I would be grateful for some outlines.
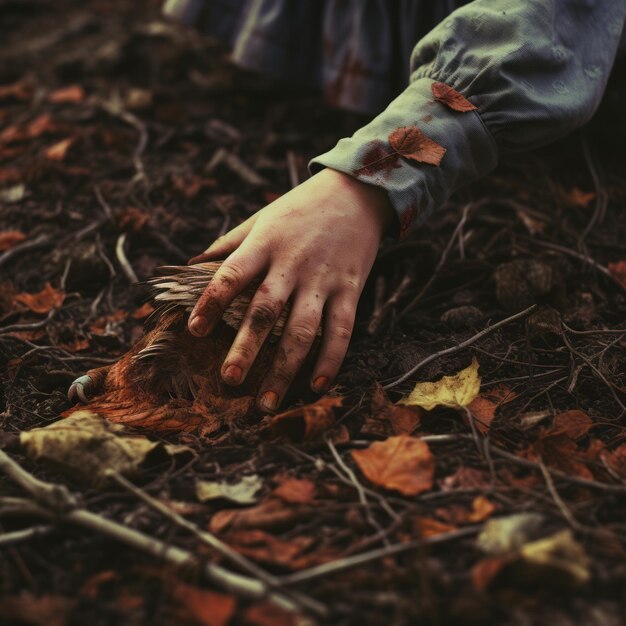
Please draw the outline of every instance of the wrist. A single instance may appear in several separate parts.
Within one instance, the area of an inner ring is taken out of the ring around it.
[[[338,185],[340,189],[345,190],[351,194],[355,205],[372,217],[380,226],[382,235],[397,221],[397,216],[386,190],[382,188],[362,181],[346,173],[330,168],[325,168],[316,175],[328,179],[329,183]]]

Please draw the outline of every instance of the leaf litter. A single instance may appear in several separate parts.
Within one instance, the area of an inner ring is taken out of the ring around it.
[[[218,363],[213,344],[178,344],[173,354],[198,357],[189,388],[179,387],[180,360],[171,358],[142,369],[131,369],[132,350],[155,319],[144,290],[131,286],[121,267],[123,257],[143,281],[161,265],[180,265],[215,238],[290,188],[287,161],[304,161],[354,130],[306,97],[281,94],[281,107],[223,62],[207,40],[144,17],[156,8],[140,3],[101,7],[82,28],[62,6],[39,16],[50,23],[45,77],[25,54],[0,79],[0,199],[0,265],[0,364],[3,385],[1,447],[36,477],[74,489],[92,513],[197,556],[190,576],[90,531],[55,522],[53,539],[34,533],[42,519],[3,516],[2,540],[14,542],[13,530],[27,533],[0,564],[1,618],[36,623],[87,623],[96,612],[103,623],[295,624],[305,618],[266,599],[255,599],[197,575],[197,563],[215,563],[242,576],[246,571],[155,508],[154,502],[222,541],[290,589],[302,590],[330,608],[334,622],[365,624],[481,621],[566,618],[576,624],[601,607],[606,624],[619,612],[618,588],[625,551],[622,529],[626,450],[623,440],[624,338],[622,186],[618,158],[594,148],[586,158],[577,145],[555,147],[555,155],[502,166],[493,176],[451,198],[449,207],[422,227],[418,240],[385,244],[363,298],[352,349],[333,390],[320,399],[310,395],[305,375],[280,413],[267,417],[256,412],[251,389],[238,394],[219,387],[205,373]],[[428,115],[416,126],[399,127],[364,149],[360,175],[382,178],[402,167],[438,167],[446,151],[428,136]],[[63,394],[74,378],[101,369],[105,387],[85,408],[92,416],[79,418]],[[436,86],[432,114],[442,105],[463,116],[475,105],[447,86]],[[533,303],[542,309],[472,341],[483,328]],[[74,27],[94,53],[76,58],[68,75],[67,54],[76,41]],[[368,336],[368,318],[390,301],[379,336]],[[394,389],[384,387],[429,357],[416,375]],[[5,479],[2,498],[25,498],[26,492]],[[21,12],[12,37],[33,38]],[[195,486],[208,483],[210,499],[198,501]],[[203,168],[218,154],[222,163],[209,177]],[[106,481],[112,469],[132,483]],[[118,108],[101,108],[118,92]],[[536,516],[525,522],[505,523],[519,515]],[[578,241],[596,210],[595,226]],[[323,120],[319,131],[311,132],[311,120]],[[483,550],[489,528],[493,550]],[[595,182],[589,171],[607,169]],[[468,202],[467,221],[456,230]]]

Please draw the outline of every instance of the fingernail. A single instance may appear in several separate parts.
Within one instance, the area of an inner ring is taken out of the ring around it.
[[[201,337],[206,335],[209,329],[208,321],[205,317],[201,315],[197,315],[191,320],[189,324],[189,328],[190,332],[196,336]]]
[[[267,391],[269,392],[264,393],[259,402],[260,406],[265,410],[270,411],[276,411],[278,404],[278,393],[271,391]]]
[[[233,364],[228,366],[224,371],[222,375],[223,380],[230,385],[237,385],[241,380],[243,374],[242,369],[238,366]]]
[[[329,382],[329,378],[325,376],[319,376],[313,381],[312,386],[313,391],[317,393],[322,393],[326,391],[328,387]]]

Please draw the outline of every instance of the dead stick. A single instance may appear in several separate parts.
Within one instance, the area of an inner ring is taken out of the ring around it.
[[[153,556],[181,568],[197,568],[200,564],[193,553],[172,545],[77,506],[79,498],[62,485],[41,481],[25,470],[0,448],[0,468],[35,499],[41,505],[33,509],[46,518],[75,524],[93,530]],[[202,570],[208,579],[234,594],[253,599],[266,598],[281,607],[291,611],[297,611],[298,607],[286,596],[270,590],[263,581],[237,574],[217,565],[206,563],[201,565]]]
[[[527,316],[531,312],[536,309],[537,305],[532,305],[524,310],[506,318],[486,328],[464,341],[456,345],[433,354],[427,357],[418,363],[407,372],[394,381],[382,387],[386,390],[395,387],[409,378],[424,366],[440,357],[458,352],[505,325],[512,322]]]

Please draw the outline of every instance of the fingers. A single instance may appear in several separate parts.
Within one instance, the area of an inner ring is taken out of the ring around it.
[[[357,302],[349,295],[338,294],[329,299],[326,306],[325,321],[322,344],[316,365],[313,373],[311,385],[312,390],[317,393],[323,393],[327,390],[339,371],[345,357],[353,331],[356,312]]]
[[[287,390],[307,356],[315,339],[322,315],[323,301],[319,296],[312,291],[297,297],[282,336],[277,355],[271,370],[262,383],[258,401],[259,408],[264,411],[272,412],[276,410],[282,401]]]
[[[258,212],[224,235],[215,240],[204,252],[192,258],[188,261],[188,265],[199,263],[226,257],[237,249],[242,243],[249,233],[257,218]]]
[[[188,326],[190,332],[196,336],[204,336],[211,332],[220,320],[225,310],[236,296],[264,269],[267,259],[267,253],[254,244],[247,245],[243,243],[234,253],[230,255],[218,269],[200,297],[189,317]]]
[[[293,283],[287,282],[270,271],[264,282],[260,285],[249,306],[241,326],[221,369],[223,380],[230,385],[238,385],[244,381],[263,343],[272,330],[285,305],[293,288]],[[289,277],[293,274],[285,272]]]

